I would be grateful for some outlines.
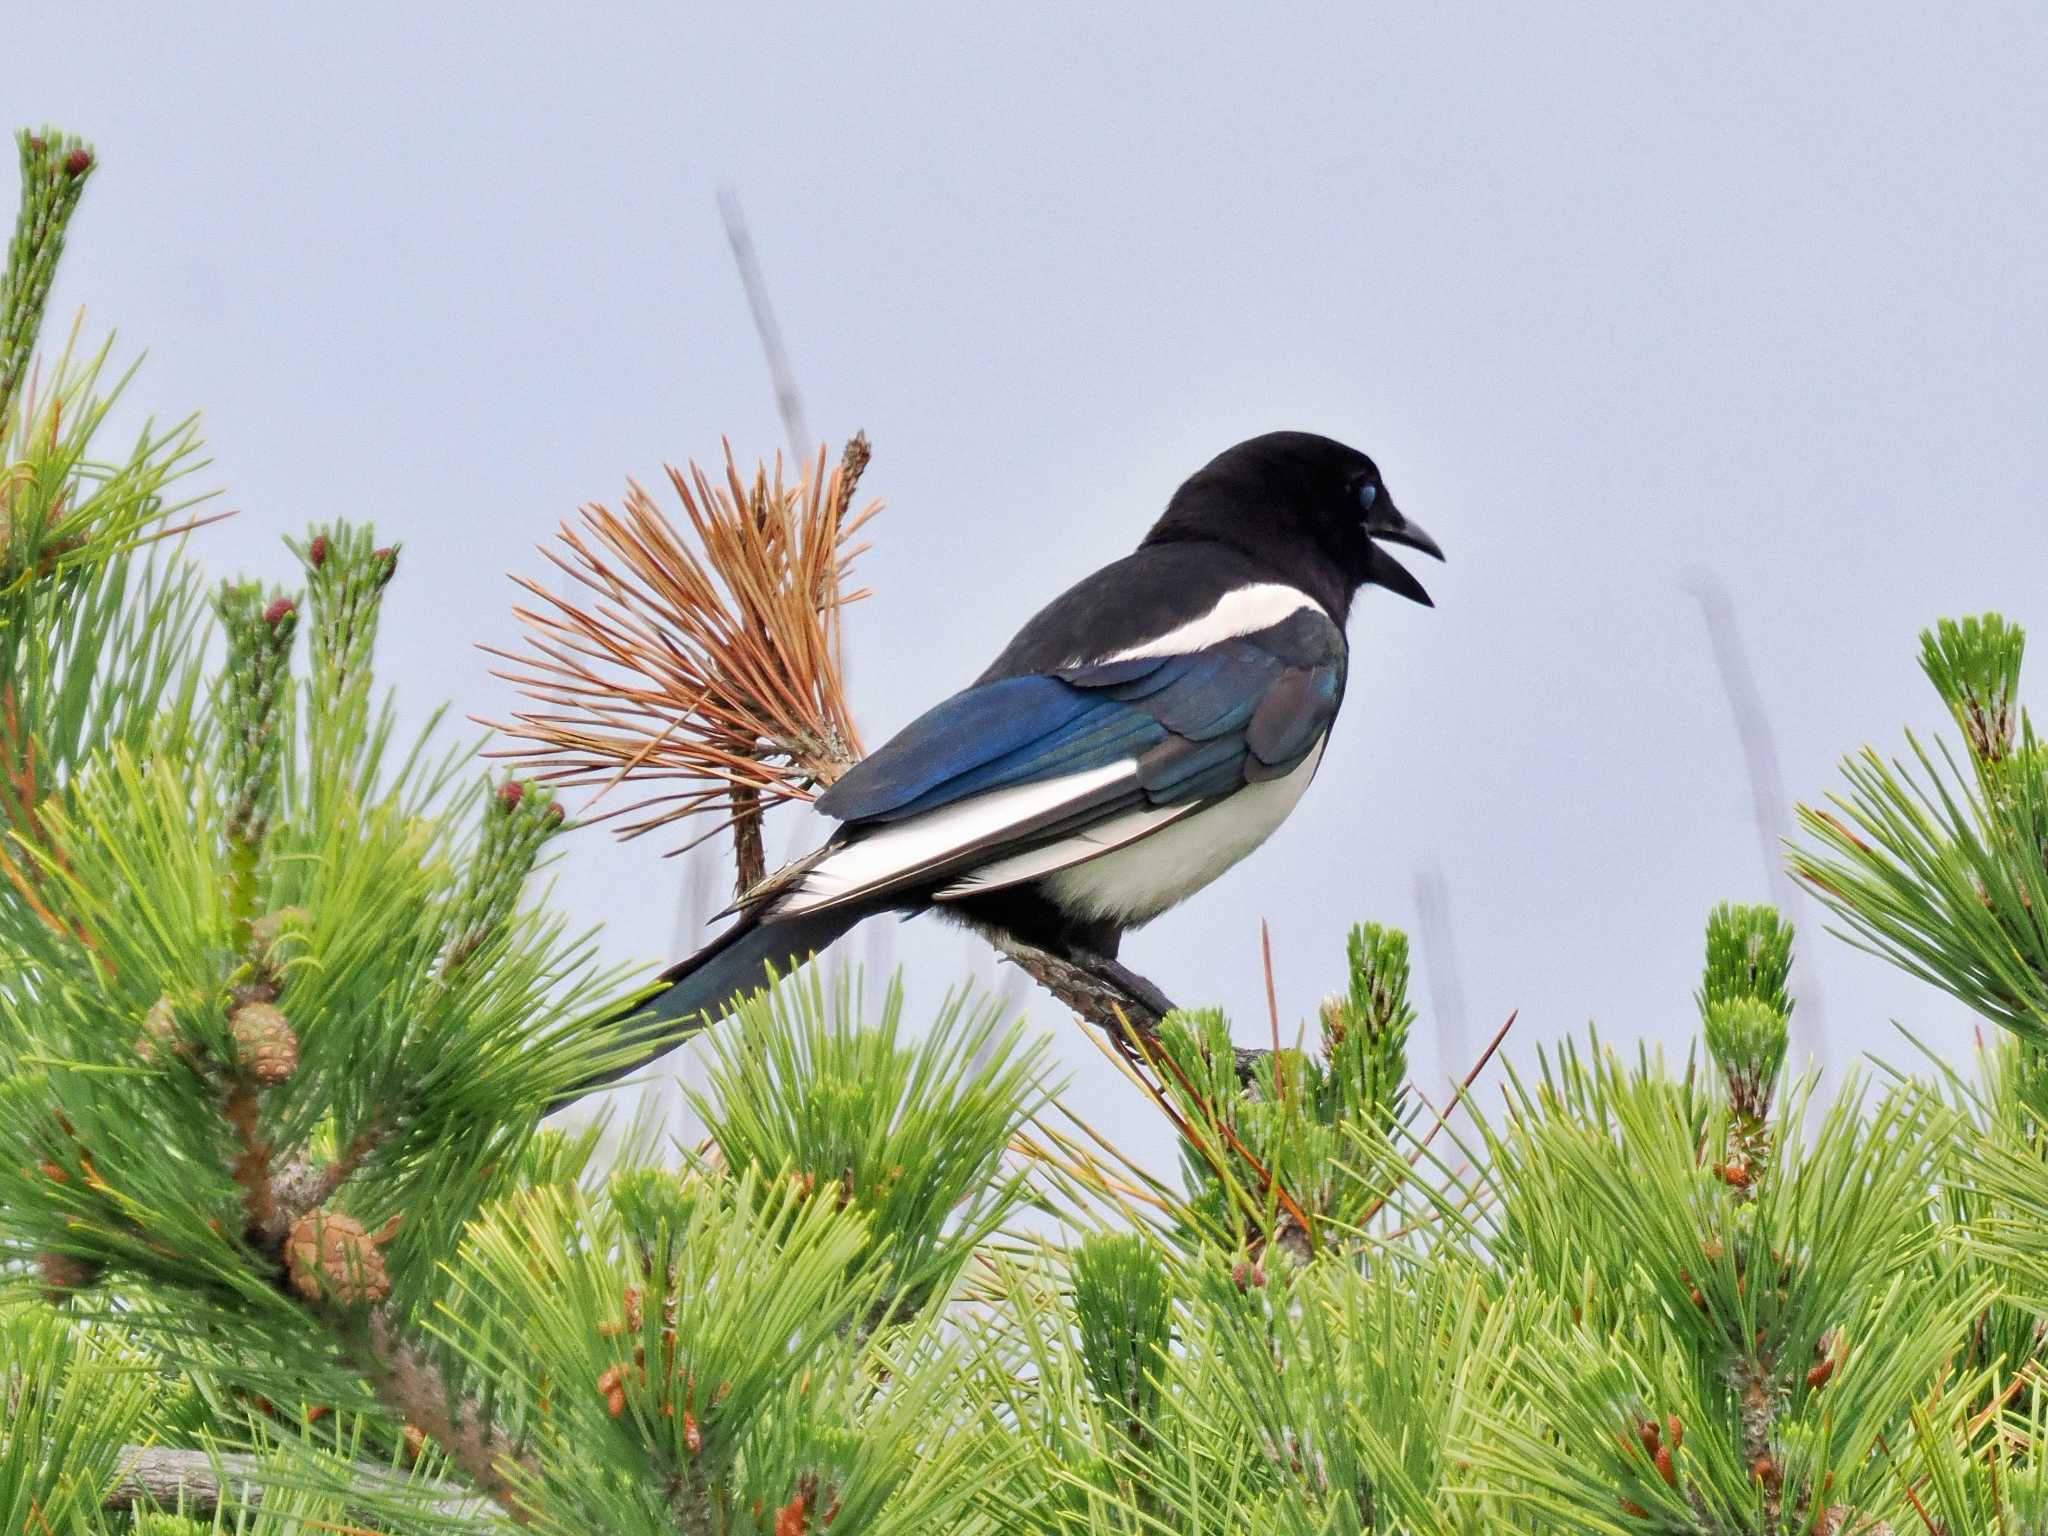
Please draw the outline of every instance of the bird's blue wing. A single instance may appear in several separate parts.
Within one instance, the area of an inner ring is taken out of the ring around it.
[[[899,822],[993,789],[1035,783],[1136,760],[1132,798],[1163,806],[1210,798],[1289,771],[1305,758],[1328,729],[1343,690],[1344,658],[1340,635],[1326,619],[1304,616],[1262,636],[1233,638],[1192,653],[1132,659],[1009,678],[969,688],[933,707],[852,770],[818,800],[817,810],[852,824]]]

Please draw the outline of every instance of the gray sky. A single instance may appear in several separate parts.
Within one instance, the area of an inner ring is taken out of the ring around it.
[[[1354,617],[1352,689],[1317,784],[1262,852],[1128,944],[1127,957],[1181,1001],[1225,1004],[1246,1040],[1265,1034],[1257,920],[1272,920],[1282,1012],[1290,1024],[1340,979],[1343,932],[1361,917],[1412,924],[1419,871],[1439,871],[1474,1045],[1519,1006],[1516,1057],[1596,1019],[1608,1037],[1689,1038],[1704,911],[1766,890],[1741,754],[1686,570],[1711,566],[1730,591],[1794,798],[1827,791],[1840,753],[1939,716],[1913,665],[1916,629],[1937,615],[1990,608],[2048,625],[2043,439],[2048,417],[2048,11],[2037,5],[1578,6],[1128,7],[578,7],[459,8],[455,6],[239,7],[202,26],[176,7],[70,5],[10,31],[5,116],[82,131],[103,153],[55,302],[151,351],[135,397],[166,416],[200,406],[235,521],[204,541],[210,566],[288,572],[275,536],[317,518],[368,518],[406,545],[383,657],[415,713],[442,695],[479,714],[509,706],[471,642],[511,638],[509,567],[532,573],[556,521],[677,459],[780,445],[773,399],[714,206],[720,183],[740,190],[817,433],[873,435],[872,489],[890,501],[862,573],[878,593],[853,621],[853,691],[871,742],[970,677],[1042,600],[1132,545],[1180,477],[1231,441],[1282,425],[1330,432],[1374,454],[1400,501],[1449,551],[1433,613],[1370,595]],[[559,893],[622,957],[668,957],[682,876],[657,847],[584,835],[568,854]],[[1960,1009],[1821,934],[1805,921],[1836,1061],[1871,1046],[1903,1058],[1887,1019],[1961,1043]],[[1118,1127],[1146,1114],[1049,1002],[1032,1002],[1083,1080],[1074,1102]],[[925,921],[888,935],[931,1000],[975,958],[966,939]]]

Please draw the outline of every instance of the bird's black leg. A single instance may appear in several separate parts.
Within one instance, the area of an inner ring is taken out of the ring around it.
[[[1176,1007],[1157,985],[1115,960],[1113,956],[1076,956],[1076,960],[1113,987],[1129,996],[1142,1008],[1161,1020]]]

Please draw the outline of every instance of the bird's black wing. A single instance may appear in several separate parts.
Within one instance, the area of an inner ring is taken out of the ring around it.
[[[1261,632],[1225,638],[1198,650],[1090,663],[982,682],[938,704],[861,763],[820,798],[816,808],[847,823],[846,830],[779,888],[777,909],[793,913],[920,889],[945,898],[1045,874],[1132,842],[1251,783],[1284,776],[1302,763],[1325,736],[1343,691],[1345,656],[1342,634],[1321,610],[1306,607]]]

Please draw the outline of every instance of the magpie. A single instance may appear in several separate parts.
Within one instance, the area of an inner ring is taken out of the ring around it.
[[[814,807],[841,825],[818,850],[774,872],[741,897],[732,927],[661,977],[666,987],[635,1010],[642,1023],[711,1025],[737,998],[785,974],[870,915],[942,910],[1070,959],[1114,961],[1121,935],[1172,908],[1248,855],[1282,823],[1316,773],[1344,692],[1350,606],[1367,584],[1430,607],[1425,588],[1382,547],[1397,544],[1442,560],[1436,541],[1400,512],[1371,458],[1327,437],[1287,430],[1252,438],[1219,454],[1182,484],[1136,550],[1074,585],[1031,618],[973,684],[934,705],[829,787]]]

